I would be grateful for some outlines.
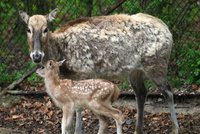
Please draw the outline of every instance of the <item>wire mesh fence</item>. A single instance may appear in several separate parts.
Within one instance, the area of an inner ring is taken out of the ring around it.
[[[179,66],[186,60],[188,59],[183,57],[188,53],[181,53],[182,48],[190,46],[198,52],[200,49],[199,45],[200,39],[200,0],[184,0],[186,1],[178,0],[133,0],[20,0],[16,1],[2,0],[0,3],[0,60],[0,86],[4,86],[13,80],[19,78],[23,71],[25,71],[32,66],[31,61],[29,57],[28,47],[26,39],[25,26],[19,16],[18,11],[22,10],[26,11],[29,15],[38,14],[47,14],[55,8],[59,8],[59,12],[55,21],[51,25],[52,30],[69,21],[70,20],[82,17],[89,16],[94,16],[114,14],[119,13],[134,14],[140,12],[147,13],[155,16],[161,19],[168,25],[170,29],[173,34],[175,45],[173,49],[172,60],[170,64],[171,69],[174,75],[181,75],[179,72]],[[196,73],[196,77],[200,76],[200,69]],[[196,61],[199,62],[196,66],[200,68],[200,64],[200,60]],[[190,58],[194,58],[196,55],[195,56]],[[199,77],[198,79],[200,84]]]

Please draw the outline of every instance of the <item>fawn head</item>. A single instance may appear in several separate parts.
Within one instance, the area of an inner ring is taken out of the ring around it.
[[[38,63],[40,63],[42,60],[45,54],[44,55],[44,51],[45,43],[47,46],[48,40],[49,31],[48,28],[48,23],[54,20],[56,16],[58,9],[56,8],[47,15],[37,15],[29,16],[26,12],[22,11],[19,11],[19,13],[22,19],[26,24],[27,28],[27,36],[29,47],[30,52],[30,56],[33,62]]]
[[[59,74],[59,66],[60,66],[65,62],[65,58],[64,60],[57,62],[53,60],[49,60],[46,64],[46,65],[38,69],[37,69],[36,73],[40,76],[44,78],[45,77],[51,76],[57,74]]]

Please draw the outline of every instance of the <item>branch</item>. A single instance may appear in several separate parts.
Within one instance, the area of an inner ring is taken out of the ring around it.
[[[7,94],[18,95],[32,95],[30,96],[35,95],[44,96],[48,94],[46,92],[42,90],[43,91],[31,91],[17,90],[7,90],[6,94],[7,92]]]
[[[103,13],[103,15],[109,15],[110,14],[124,3],[126,0],[120,0],[119,2],[112,6]]]
[[[13,89],[18,85],[24,80],[28,77],[30,76],[37,70],[38,66],[35,67],[25,74],[19,79],[15,81],[8,86],[0,92],[0,96],[2,96],[7,93],[7,90],[12,90]]]
[[[48,95],[45,90],[37,91],[32,91],[16,90],[7,90],[6,94],[17,95],[22,95],[26,96],[39,97],[47,96]],[[191,99],[200,98],[200,93],[190,94],[192,93],[186,93],[182,94],[176,93],[174,94],[174,98],[177,102],[178,100],[182,101],[180,100]],[[130,92],[122,91],[119,97],[119,99],[135,99],[135,94],[132,92]],[[164,96],[160,93],[149,93],[147,97],[147,99],[154,99],[163,98],[164,100]]]

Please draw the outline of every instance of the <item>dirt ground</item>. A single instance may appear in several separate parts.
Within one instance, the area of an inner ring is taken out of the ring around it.
[[[0,134],[56,134],[60,133],[60,125],[62,114],[61,110],[55,107],[50,98],[46,96],[39,98],[28,96],[30,97],[21,97],[21,100],[15,105],[11,107],[4,108],[0,106]],[[170,134],[172,128],[170,120],[170,116],[169,111],[167,107],[162,98],[152,100],[148,99],[146,103],[145,110],[145,115],[144,120],[145,124],[144,126],[144,130],[146,134]],[[180,134],[200,134],[200,100],[196,99],[186,99],[176,103],[177,117],[179,122],[180,128]],[[135,100],[127,100],[121,99],[115,103],[114,102],[114,106],[120,109],[123,113],[125,117],[125,121],[123,125],[123,134],[133,134],[135,125],[136,113]],[[97,133],[98,129],[98,120],[89,110],[85,109],[82,113],[83,117],[83,125],[85,134],[93,134]],[[114,120],[110,119],[108,127],[108,134],[116,134],[116,128]]]

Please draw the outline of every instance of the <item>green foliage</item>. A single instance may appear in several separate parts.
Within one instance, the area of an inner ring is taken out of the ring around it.
[[[6,64],[2,63],[0,65],[0,75],[1,73],[0,82],[0,86],[4,86],[11,83],[12,82],[19,79],[20,78],[29,70],[35,66],[32,62],[29,62],[25,67],[24,69],[20,70],[16,70],[12,71],[8,70],[8,66]],[[28,82],[33,85],[41,82],[42,80],[42,78],[41,78],[35,74],[31,75],[27,80],[27,82]]]
[[[146,88],[147,89],[151,90],[156,88],[156,86],[151,80],[147,79],[148,80],[145,80],[144,84]]]
[[[200,84],[200,49],[196,49],[193,47],[183,47],[179,50],[180,55],[178,60],[177,61],[178,71],[179,69],[178,76],[180,78],[185,79],[186,82],[192,84],[190,83]],[[200,45],[199,43],[198,45]]]
[[[0,75],[1,73],[0,81],[0,85],[2,85],[10,82],[14,79],[8,74],[7,70],[6,72],[4,71],[7,69],[7,65],[6,65],[2,63],[0,65]]]
[[[42,82],[42,78],[38,76],[38,75],[34,73],[35,74],[32,74],[29,78],[28,76],[27,82],[31,84],[32,85],[34,85]]]
[[[11,72],[13,73],[9,72],[8,67],[6,64],[2,63],[0,65],[0,75],[1,73],[0,81],[0,85],[5,85],[10,83],[15,80],[20,78],[22,75],[23,71],[15,71]]]
[[[140,1],[130,0],[126,2],[122,5],[123,11],[121,12],[133,14],[140,12],[142,12],[142,7],[140,6],[140,2],[138,2]]]
[[[126,79],[126,81],[122,81],[119,86],[119,87],[121,90],[125,90],[129,88],[129,83]]]
[[[184,84],[184,80],[176,76],[177,77],[169,77],[170,85],[171,83],[172,87],[180,88],[182,84],[183,85]]]

